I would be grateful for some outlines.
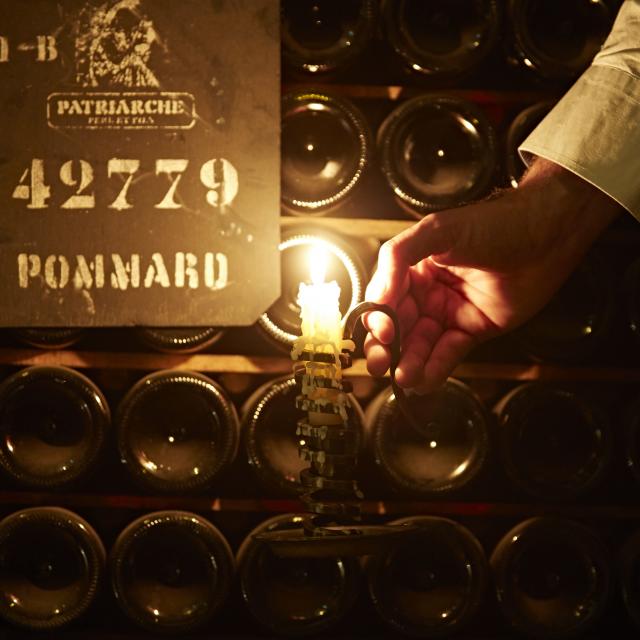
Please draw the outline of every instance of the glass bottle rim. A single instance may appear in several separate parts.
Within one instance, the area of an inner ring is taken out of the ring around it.
[[[21,528],[32,523],[48,524],[57,530],[61,529],[69,533],[82,549],[82,553],[87,559],[87,567],[89,572],[87,589],[75,606],[67,608],[55,617],[37,620],[22,616],[11,607],[5,607],[1,602],[2,617],[16,625],[35,629],[50,630],[64,626],[83,615],[95,599],[100,585],[102,581],[106,559],[106,551],[97,533],[87,521],[76,513],[61,507],[44,506],[46,507],[32,507],[13,512],[0,521],[0,547],[15,533],[19,534]]]
[[[309,623],[301,625],[296,621],[287,629],[283,630],[280,626],[281,621],[276,621],[256,602],[251,590],[251,570],[265,548],[265,543],[255,540],[254,536],[263,532],[286,528],[289,524],[302,526],[303,521],[309,514],[289,513],[274,516],[260,523],[245,537],[236,554],[236,562],[242,598],[254,618],[265,628],[278,633],[285,633],[292,636],[300,636],[323,632],[335,627],[351,609],[357,597],[359,584],[359,566],[355,558],[351,557],[327,558],[322,559],[342,564],[344,570],[341,574],[341,589],[342,595],[338,609],[330,616],[321,616]]]
[[[375,463],[383,475],[399,490],[425,497],[462,490],[478,477],[484,468],[489,452],[489,435],[488,414],[482,403],[468,385],[454,378],[448,378],[440,392],[449,394],[465,402],[475,418],[477,440],[475,444],[475,451],[471,452],[471,457],[464,471],[454,478],[447,478],[437,481],[417,483],[389,464],[384,440],[384,424],[389,424],[398,409],[391,387],[384,388],[370,403],[365,416],[367,436],[370,440]]]
[[[475,535],[466,527],[451,519],[435,516],[410,516],[390,521],[390,526],[410,523],[422,528],[424,532],[416,543],[428,545],[430,536],[435,536],[441,539],[455,539],[460,542],[464,551],[466,560],[465,568],[469,579],[467,599],[457,614],[427,627],[403,618],[402,613],[387,600],[387,592],[391,584],[386,581],[385,563],[393,561],[394,556],[400,549],[394,548],[383,555],[371,557],[366,563],[369,594],[377,610],[388,625],[404,634],[415,637],[444,637],[460,630],[472,620],[482,605],[488,585],[488,563],[483,547]]]
[[[256,435],[256,431],[264,413],[272,402],[277,400],[282,394],[296,389],[297,385],[295,378],[289,373],[266,382],[258,387],[244,403],[241,412],[241,431],[245,450],[250,466],[254,469],[260,480],[273,489],[283,491],[287,494],[293,496],[299,495],[303,488],[301,484],[296,485],[285,479],[262,461],[259,451]],[[350,407],[349,416],[354,426],[358,431],[361,443],[363,436],[363,410],[353,394],[348,394]]]
[[[509,20],[513,43],[516,50],[516,54],[525,67],[535,70],[541,76],[550,80],[560,80],[570,78],[579,74],[583,69],[566,63],[541,51],[528,33],[526,14],[528,7],[538,0],[509,0],[508,7]],[[593,6],[602,7],[603,15],[607,14],[610,24],[603,32],[603,42],[609,30],[613,19],[611,8],[605,0],[590,0]]]
[[[622,599],[627,613],[636,628],[640,628],[640,597],[637,591],[637,574],[640,567],[640,530],[636,529],[625,541],[619,554],[618,561],[620,575]]]
[[[29,345],[42,349],[61,349],[72,345],[79,341],[87,333],[87,329],[76,327],[20,327],[12,330],[19,340]]]
[[[369,45],[374,36],[377,17],[377,5],[376,0],[361,0],[361,8],[355,28],[349,39],[342,40],[337,44],[317,50],[308,48],[296,41],[293,37],[289,37],[288,30],[283,27],[286,16],[285,2],[282,3],[281,13],[282,29],[282,57],[286,64],[296,71],[315,76],[328,74],[357,59]]]
[[[356,188],[360,186],[363,177],[371,162],[372,150],[372,137],[365,116],[355,104],[347,98],[339,96],[312,87],[308,89],[298,89],[285,94],[282,99],[281,111],[283,126],[287,116],[306,108],[316,111],[328,108],[332,109],[339,113],[352,130],[354,140],[357,140],[358,156],[355,170],[343,186],[338,185],[334,192],[320,199],[314,200],[308,200],[294,197],[290,195],[283,189],[281,195],[282,204],[291,214],[305,216],[322,215],[329,209],[336,206],[352,194]]]
[[[503,614],[515,628],[527,634],[537,636],[542,633],[546,637],[563,637],[585,632],[595,624],[606,608],[611,589],[611,578],[609,566],[609,553],[597,533],[580,522],[562,517],[552,516],[540,516],[527,519],[519,523],[507,532],[499,541],[490,556],[490,563],[493,574],[498,604]],[[566,543],[567,549],[579,550],[585,554],[592,566],[597,583],[595,587],[597,597],[590,612],[571,629],[554,630],[540,625],[538,621],[524,614],[514,606],[512,596],[507,586],[509,577],[512,573],[514,560],[535,541],[535,537],[539,532],[552,542]]]
[[[495,175],[497,159],[497,143],[494,129],[481,107],[465,99],[449,94],[425,93],[406,100],[392,110],[378,129],[377,142],[380,167],[391,189],[401,205],[414,217],[419,218],[433,211],[460,206],[484,194],[493,182]],[[403,177],[401,170],[396,164],[392,150],[407,120],[413,117],[425,108],[437,111],[444,109],[453,111],[472,127],[477,130],[477,139],[481,142],[486,159],[483,163],[481,172],[474,183],[463,193],[440,196],[436,199],[428,199],[409,185]]]
[[[139,611],[129,603],[128,598],[123,595],[125,591],[122,573],[133,547],[151,531],[166,526],[180,526],[206,544],[208,550],[214,557],[215,570],[220,573],[220,578],[216,580],[215,585],[217,592],[207,603],[206,611],[197,618],[167,626],[164,630],[185,632],[197,629],[209,622],[217,613],[229,594],[234,568],[233,554],[226,538],[218,528],[208,520],[194,513],[180,510],[163,510],[145,514],[133,520],[120,532],[111,550],[109,560],[112,590],[121,609],[129,618],[145,629],[155,632],[160,630],[156,621],[150,616],[140,615]]]
[[[517,386],[501,398],[494,409],[498,425],[498,432],[503,463],[506,472],[518,487],[533,497],[554,502],[577,498],[588,493],[601,484],[609,471],[613,447],[611,429],[607,417],[599,407],[587,397],[563,386],[540,382],[530,382]],[[536,480],[527,476],[518,460],[512,454],[513,440],[518,434],[514,432],[513,425],[518,425],[526,416],[532,404],[554,398],[568,402],[584,417],[584,421],[592,430],[600,432],[597,461],[591,473],[585,476],[581,480],[564,485],[552,484]]]
[[[66,394],[71,389],[87,408],[89,432],[87,436],[87,446],[81,458],[77,459],[75,464],[55,474],[42,476],[31,473],[15,463],[12,456],[5,451],[4,442],[0,449],[0,466],[7,475],[20,484],[35,487],[67,487],[77,482],[90,473],[103,452],[106,438],[111,426],[111,412],[105,396],[93,381],[80,372],[65,366],[33,365],[22,369],[0,382],[0,412],[4,403],[15,394],[20,394],[26,391],[30,385],[36,384],[41,380],[55,381]]]
[[[384,0],[384,14],[387,39],[396,53],[410,70],[426,76],[440,76],[445,77],[462,75],[472,70],[482,63],[497,45],[502,19],[502,12],[501,7],[496,0],[482,0],[484,23],[481,44],[470,51],[455,55],[440,55],[424,51],[412,41],[406,26],[401,23],[401,16],[407,0],[392,1]]]
[[[136,332],[139,338],[148,346],[159,351],[169,353],[192,353],[203,350],[217,342],[224,334],[224,330],[217,327],[136,327]],[[172,335],[172,331],[179,331],[184,335]]]
[[[198,490],[208,487],[234,460],[237,452],[239,439],[239,420],[234,405],[220,384],[202,374],[191,371],[167,369],[157,371],[143,377],[130,388],[118,406],[116,414],[116,429],[117,443],[120,456],[127,468],[139,482],[152,489],[168,492]],[[203,469],[198,474],[182,480],[160,478],[156,474],[147,472],[132,449],[128,440],[129,424],[140,402],[145,400],[149,394],[155,393],[160,389],[175,384],[186,385],[197,390],[204,390],[219,409],[222,435],[221,443],[215,463]]]

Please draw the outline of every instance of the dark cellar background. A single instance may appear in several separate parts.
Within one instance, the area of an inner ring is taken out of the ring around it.
[[[475,350],[453,374],[474,392],[488,411],[510,391],[531,380],[560,386],[592,400],[607,417],[613,445],[607,470],[596,486],[573,499],[534,498],[512,481],[501,461],[497,420],[490,420],[488,455],[481,472],[465,487],[425,498],[386,486],[369,453],[363,451],[360,477],[365,496],[363,511],[368,522],[386,522],[400,517],[420,515],[447,517],[465,526],[478,538],[488,558],[503,535],[520,522],[539,515],[574,519],[597,533],[608,551],[612,591],[601,619],[584,637],[631,637],[637,635],[622,598],[619,550],[640,526],[638,499],[640,452],[636,435],[639,335],[633,320],[637,285],[630,268],[638,255],[640,230],[630,214],[623,213],[595,244],[599,269],[588,302],[572,300],[568,292],[548,322],[572,323],[572,309],[589,316],[607,312],[595,335],[576,339],[574,351],[553,345],[534,354],[522,332],[492,341]],[[282,94],[310,89],[351,101],[362,113],[373,140],[386,117],[401,104],[416,96],[437,94],[462,98],[479,108],[495,131],[495,167],[480,197],[510,185],[509,130],[517,115],[534,104],[555,102],[577,76],[544,77],[539,68],[522,63],[508,13],[517,2],[423,2],[439,7],[427,33],[447,31],[447,11],[480,11],[487,6],[497,10],[496,32],[482,61],[464,73],[428,74],[412,71],[390,43],[385,20],[403,3],[330,2],[329,17],[371,4],[375,11],[372,33],[360,53],[322,74],[295,67],[295,58],[285,52],[282,69]],[[266,485],[248,462],[242,433],[234,462],[204,490],[164,492],[142,487],[124,470],[112,427],[94,469],[77,484],[60,490],[24,487],[17,479],[1,478],[0,515],[4,516],[24,508],[48,505],[64,507],[82,516],[95,528],[108,553],[119,533],[135,518],[157,510],[175,509],[195,512],[218,527],[235,553],[251,529],[276,514],[301,512],[301,502]],[[135,382],[156,371],[177,369],[202,373],[220,384],[238,411],[258,387],[292,371],[289,355],[256,327],[225,329],[221,338],[190,353],[161,352],[147,345],[133,329],[84,329],[72,344],[52,349],[31,347],[18,332],[4,329],[0,338],[0,372],[2,380],[31,365],[66,366],[81,371],[103,392],[113,414]],[[375,148],[357,191],[338,205],[316,216],[283,210],[282,231],[316,231],[347,245],[370,277],[380,244],[416,220],[396,200],[385,178]],[[2,621],[1,637],[133,638],[153,635],[135,626],[116,606],[107,569],[98,596],[82,618],[57,631],[22,631]],[[193,633],[179,632],[179,637],[280,637],[251,620],[235,581],[224,605],[203,628]],[[363,576],[355,603],[343,620],[320,637],[378,638],[402,635],[384,626],[371,603]],[[453,636],[465,638],[520,637],[501,616],[490,581],[474,623]],[[363,409],[389,382],[368,378],[359,348],[348,374],[356,398]],[[554,30],[558,16],[550,8],[542,25],[571,39],[580,22]],[[296,0],[282,1],[283,9],[294,21]],[[632,582],[636,600],[630,606],[639,607],[637,576]],[[547,9],[562,2],[538,2]],[[607,4],[613,16],[620,2]],[[565,4],[577,7],[582,3],[576,0]],[[315,4],[299,0],[299,7]]]

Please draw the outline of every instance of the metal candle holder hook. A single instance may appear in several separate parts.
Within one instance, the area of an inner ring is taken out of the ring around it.
[[[394,337],[392,342],[389,346],[391,352],[390,373],[391,386],[398,406],[406,422],[419,434],[424,435],[423,427],[416,419],[412,412],[405,392],[396,382],[396,369],[400,361],[402,340],[399,322],[396,313],[390,306],[371,302],[361,302],[345,317],[344,339],[351,339],[358,320],[366,313],[375,311],[383,313],[391,319],[394,329]]]
[[[308,415],[298,421],[297,432],[301,439],[299,455],[311,465],[301,472],[302,500],[309,513],[303,520],[301,528],[266,532],[256,535],[257,539],[267,544],[277,555],[292,557],[329,557],[367,555],[379,553],[416,532],[417,528],[412,524],[390,525],[360,525],[360,503],[363,498],[355,478],[356,470],[358,439],[346,393],[350,390],[350,385],[342,381],[341,370],[352,365],[349,349],[344,350],[338,354],[315,351],[303,351],[297,355],[294,367],[295,377],[302,392],[296,399],[296,406]],[[345,342],[353,347],[351,339],[357,320],[366,312],[377,311],[387,314],[394,324],[395,334],[391,348],[392,356],[390,369],[392,386],[399,406],[412,425],[418,428],[408,409],[405,394],[396,384],[395,373],[401,350],[401,338],[397,316],[390,307],[365,301],[353,309],[346,318],[343,335]]]

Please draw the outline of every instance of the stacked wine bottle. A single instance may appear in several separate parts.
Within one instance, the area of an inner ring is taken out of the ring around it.
[[[182,510],[154,511],[126,521],[108,548],[103,544],[105,524],[60,507],[33,507],[10,513],[0,521],[0,618],[16,627],[51,632],[63,628],[86,629],[88,612],[103,625],[111,615],[137,629],[183,637],[197,631],[228,633],[229,614],[250,615],[252,622],[231,621],[239,632],[256,632],[261,628],[283,636],[305,636],[337,632],[359,624],[361,637],[371,637],[376,623],[401,636],[428,638],[453,636],[483,619],[488,635],[506,625],[527,637],[568,638],[602,629],[608,611],[616,600],[627,619],[608,620],[606,628],[619,634],[637,624],[640,615],[637,573],[640,560],[640,530],[618,537],[618,549],[606,543],[599,528],[562,517],[533,517],[506,526],[469,527],[446,517],[414,516],[392,522],[412,525],[412,537],[360,563],[353,557],[281,558],[259,537],[260,533],[299,527],[303,516],[291,512],[268,518],[246,532],[234,554],[225,534],[205,516]]]
[[[171,634],[175,637],[503,637],[564,638],[637,635],[640,628],[640,510],[640,405],[636,387],[621,380],[640,380],[635,365],[640,344],[640,271],[635,240],[597,246],[546,308],[504,342],[492,342],[470,356],[485,361],[428,396],[408,396],[413,422],[405,419],[388,381],[353,375],[351,394],[365,522],[410,525],[411,536],[375,555],[298,558],[277,555],[260,535],[302,527],[300,435],[296,433],[296,380],[289,374],[288,353],[300,327],[297,288],[308,277],[304,257],[311,247],[322,244],[329,256],[326,279],[339,281],[343,316],[362,299],[388,218],[411,223],[435,211],[465,205],[504,187],[518,188],[527,167],[517,148],[586,66],[606,36],[620,3],[612,0],[280,0],[283,73],[281,295],[251,329],[150,327],[114,331],[60,327],[14,329],[3,338],[16,359],[0,374],[0,636],[8,637],[147,637]],[[257,375],[226,371],[217,354],[247,354],[249,366],[265,365]],[[632,364],[609,374],[600,365]],[[35,359],[49,362],[48,366],[23,367]],[[381,224],[368,237],[371,217]],[[57,360],[72,362],[77,369],[58,366]]]

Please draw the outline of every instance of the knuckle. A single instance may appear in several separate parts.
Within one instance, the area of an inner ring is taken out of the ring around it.
[[[391,238],[382,244],[380,250],[380,256],[393,259],[397,257],[399,246],[398,242],[396,238]]]

